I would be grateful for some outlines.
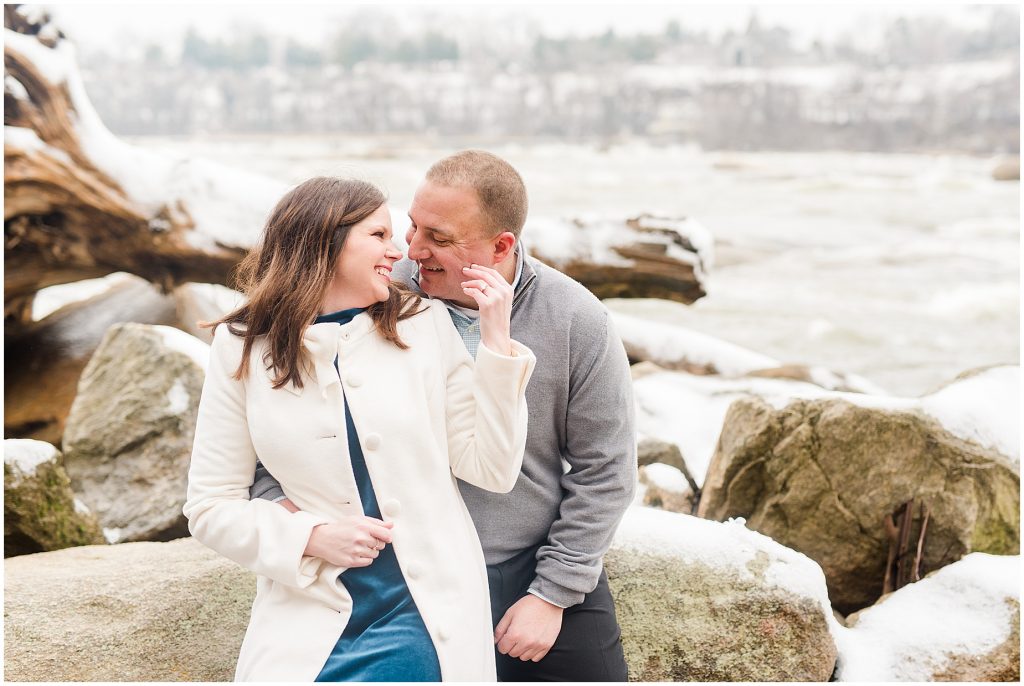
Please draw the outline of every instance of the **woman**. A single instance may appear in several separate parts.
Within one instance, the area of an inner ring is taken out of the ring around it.
[[[260,245],[246,257],[239,272],[248,303],[217,322],[197,426],[184,511],[196,539],[257,573],[257,593],[236,671],[236,680],[494,680],[494,659],[485,567],[478,539],[454,478],[497,492],[511,491],[521,466],[527,422],[524,392],[535,361],[531,352],[509,338],[512,289],[494,270],[466,267],[464,289],[480,306],[482,343],[474,365],[440,301],[424,301],[390,283],[389,272],[400,255],[391,242],[391,222],[384,195],[371,183],[316,177],[287,193],[270,215]],[[287,496],[302,510],[293,513],[269,501],[247,498],[257,458],[279,480]]]

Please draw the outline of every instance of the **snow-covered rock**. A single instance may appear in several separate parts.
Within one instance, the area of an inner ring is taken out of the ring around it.
[[[702,492],[699,515],[718,520],[743,516],[750,527],[816,560],[825,571],[832,603],[843,613],[869,606],[882,594],[889,542],[881,520],[910,498],[927,505],[930,515],[922,552],[922,574],[938,569],[973,551],[1019,554],[1020,479],[1013,465],[997,451],[962,439],[920,410],[860,406],[842,399],[795,400],[782,407],[774,407],[762,399],[748,398],[735,401],[729,409]]]
[[[964,558],[886,596],[876,604],[847,618],[846,626],[836,631],[840,654],[837,675],[839,681],[1020,681],[1020,557],[972,553]]]
[[[794,399],[841,399],[863,407],[924,413],[938,420],[953,435],[997,451],[1019,466],[1020,368],[1014,365],[1005,365],[966,372],[940,390],[916,399],[872,393],[854,393],[828,390],[817,384],[778,378],[727,378],[664,370],[649,362],[633,365],[634,391],[637,407],[637,428],[640,433],[678,445],[697,484],[702,485],[719,437],[726,412],[733,401],[746,396],[761,397],[779,409]]]
[[[76,499],[61,463],[61,453],[51,444],[35,440],[7,439],[4,443],[4,553],[5,557],[91,544],[104,543],[103,537],[96,519],[81,502]]]
[[[631,679],[643,681],[827,681],[833,671],[837,653],[831,632],[833,618],[821,569],[812,560],[744,527],[742,521],[720,523],[642,507],[630,507],[626,513],[605,560]]]
[[[672,512],[691,514],[693,509],[694,493],[685,475],[677,468],[661,463],[654,463],[638,468],[638,487],[634,503],[657,508]]]
[[[82,374],[78,392],[69,415],[64,436],[65,464],[75,490],[98,516],[109,542],[161,540],[187,535],[187,526],[181,511],[185,495],[188,463],[192,446],[199,401],[210,347],[188,334],[171,327],[121,323],[110,328]]]

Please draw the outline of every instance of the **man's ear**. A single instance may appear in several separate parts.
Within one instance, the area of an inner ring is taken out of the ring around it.
[[[497,264],[505,260],[513,251],[517,240],[514,234],[510,232],[503,232],[497,236],[493,245],[493,249],[494,263]]]

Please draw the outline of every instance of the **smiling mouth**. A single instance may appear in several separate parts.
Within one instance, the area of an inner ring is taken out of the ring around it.
[[[420,270],[435,273],[443,272],[445,270],[440,267],[430,267],[420,264]]]

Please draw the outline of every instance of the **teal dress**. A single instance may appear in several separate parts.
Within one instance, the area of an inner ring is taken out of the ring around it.
[[[389,543],[369,566],[348,569],[338,577],[352,597],[353,605],[350,619],[317,678],[316,682],[359,681],[379,682],[384,681],[413,682],[442,680],[436,651],[402,574],[393,547]],[[346,399],[345,404],[345,417],[351,465],[366,517],[382,518]],[[344,325],[365,309],[354,308],[319,316],[315,323],[332,322]]]

